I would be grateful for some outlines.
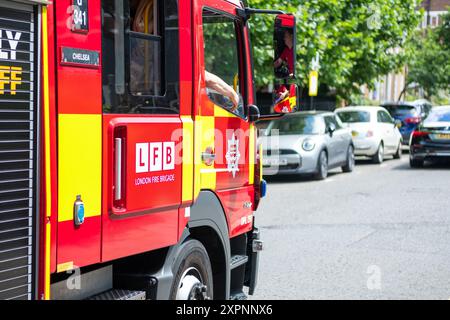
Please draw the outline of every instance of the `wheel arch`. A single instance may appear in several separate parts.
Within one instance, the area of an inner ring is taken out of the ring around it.
[[[318,162],[320,159],[319,160],[320,156],[320,155],[322,151],[326,151],[325,152],[327,156],[327,159],[328,165],[330,160],[328,146],[325,144],[324,143],[321,147],[319,152],[318,153]]]
[[[160,271],[158,275],[159,280],[157,299],[168,299],[174,278],[175,270],[173,270],[176,258],[179,254],[181,245],[190,239],[194,239],[200,241],[207,251],[211,264],[213,275],[214,299],[224,300],[229,298],[230,292],[230,251],[231,253],[227,220],[222,206],[214,191],[206,190],[200,192],[199,196],[190,210],[190,219],[187,226],[184,230],[178,243],[170,248],[165,260],[164,266]]]
[[[191,214],[187,229],[191,237],[199,241],[205,246],[209,256],[213,273],[214,295],[214,299],[228,299],[230,294],[229,290],[230,276],[229,258],[231,253],[228,225],[225,213],[220,201],[214,192],[209,190],[205,190],[200,192],[198,199],[191,208]]]

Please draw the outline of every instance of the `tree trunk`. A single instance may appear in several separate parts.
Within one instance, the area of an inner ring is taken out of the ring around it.
[[[407,88],[408,88],[409,84],[408,82],[405,82],[405,85],[398,98],[398,101],[396,102],[400,102],[400,101],[402,97],[406,92]]]

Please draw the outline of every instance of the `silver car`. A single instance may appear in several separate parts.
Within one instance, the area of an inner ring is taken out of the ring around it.
[[[263,151],[263,175],[312,174],[321,181],[328,176],[328,171],[333,168],[342,167],[343,172],[352,172],[355,164],[354,150],[351,133],[341,122],[334,113],[314,111],[310,111],[285,115],[279,119],[271,121],[261,139]]]

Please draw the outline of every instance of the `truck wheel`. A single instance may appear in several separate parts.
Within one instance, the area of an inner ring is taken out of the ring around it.
[[[213,284],[211,264],[206,250],[202,244],[196,240],[192,239],[183,243],[180,248],[180,253],[177,258],[174,265],[173,270],[175,276],[171,291],[170,299],[175,300],[208,300],[213,299]]]
[[[347,158],[345,166],[342,167],[342,171],[346,173],[349,173],[353,171],[355,164],[355,162],[354,149],[352,145],[350,145],[347,152]]]

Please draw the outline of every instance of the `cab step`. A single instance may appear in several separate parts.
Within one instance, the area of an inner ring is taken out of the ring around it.
[[[248,297],[245,293],[241,292],[235,292],[237,293],[232,293],[230,296],[230,300],[247,300],[248,298]]]
[[[248,256],[244,255],[233,255],[230,260],[230,269],[232,270],[243,265],[248,262]]]
[[[99,294],[88,298],[88,300],[146,300],[146,295],[145,291],[136,291],[117,289],[112,289]]]

